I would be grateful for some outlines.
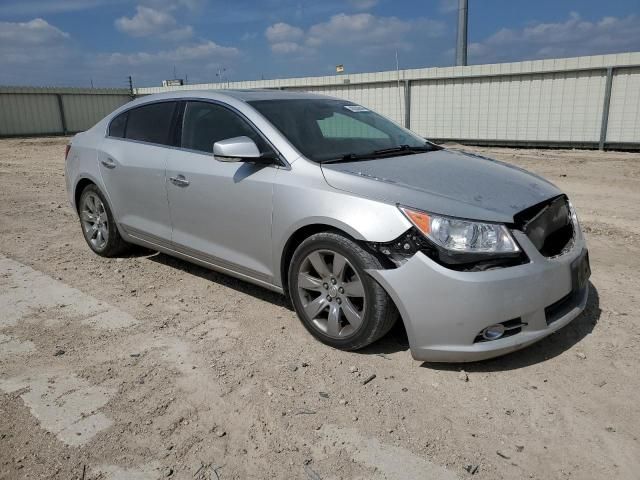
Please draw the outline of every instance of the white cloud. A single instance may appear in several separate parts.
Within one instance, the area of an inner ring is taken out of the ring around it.
[[[112,7],[119,4],[124,5],[134,3],[130,0],[0,0],[0,15],[14,16],[23,15],[42,15],[52,13],[58,13],[89,10],[107,6]],[[201,10],[206,4],[206,0],[140,0],[136,3],[164,11],[172,11],[180,9],[185,9],[191,11],[196,11]]]
[[[183,40],[193,36],[193,30],[191,26],[178,26],[177,22],[173,16],[166,12],[143,6],[138,6],[136,14],[132,18],[124,17],[118,18],[115,22],[115,26],[121,31],[133,37],[141,37],[156,36],[172,40]]]
[[[67,55],[69,50],[68,42],[70,35],[40,18],[36,18],[27,22],[0,22],[0,57],[4,63],[10,63],[49,62]]]
[[[307,50],[304,46],[294,42],[279,42],[271,45],[271,49],[274,53],[281,54],[296,54],[303,53]]]
[[[173,69],[175,65],[179,79],[188,76],[189,81],[198,83],[215,82],[217,72],[221,67],[226,69],[225,77],[232,79],[236,71],[236,67],[243,59],[242,53],[238,48],[222,46],[212,41],[201,41],[203,42],[189,44],[170,49],[152,52],[147,51],[106,53],[90,58],[88,68],[94,72],[94,78],[99,78],[105,81],[121,81],[128,75],[132,75],[136,85],[159,85],[162,79],[173,78]]]
[[[9,22],[0,22],[0,40],[2,45],[23,46],[32,46],[47,45],[65,40],[69,38],[69,34],[48,23],[48,22],[40,18],[36,18],[30,21],[13,23]]]
[[[204,0],[142,0],[141,3],[157,9],[168,11],[169,10],[174,10],[180,8],[185,8],[189,10],[196,10],[200,9],[205,5],[206,1]]]
[[[258,37],[258,33],[254,31],[250,32],[246,32],[241,36],[241,40],[244,42],[256,39]]]
[[[0,15],[43,15],[49,13],[55,13],[86,10],[103,6],[109,3],[109,0],[11,0],[5,0],[0,7]]]
[[[265,36],[270,43],[275,43],[300,40],[304,35],[304,31],[300,28],[281,22],[279,22],[268,27],[265,32]]]
[[[396,17],[380,17],[367,13],[348,15],[344,13],[332,16],[330,21],[314,25],[309,29],[307,43],[312,46],[333,45],[337,44],[352,45],[356,44],[366,48],[376,49],[380,47],[406,49],[410,47],[409,35],[419,32],[429,37],[441,36],[444,31],[444,26],[439,22],[426,19],[408,20],[402,20]]]
[[[0,84],[14,84],[41,85],[61,81],[61,78],[69,74],[68,68],[78,56],[71,37],[68,33],[40,18],[36,18],[26,22],[0,22],[0,57],[2,64],[0,71]]]
[[[279,22],[268,27],[265,31],[265,36],[269,42],[272,52],[279,54],[284,54],[303,53],[305,49],[301,42],[304,36],[304,32],[301,28],[293,26],[283,22]]]
[[[185,40],[193,37],[194,32],[192,27],[187,25],[187,26],[182,27],[171,30],[165,33],[160,35],[160,37],[170,40],[177,41]]]
[[[349,0],[349,2],[352,6],[354,8],[358,10],[368,10],[374,7],[378,2],[378,0]]]
[[[396,17],[382,17],[367,13],[348,14],[343,13],[332,16],[328,21],[312,25],[305,33],[301,28],[282,23],[278,23],[269,27],[265,33],[266,38],[270,42],[272,51],[279,54],[302,53],[311,54],[324,47],[335,47],[341,49],[340,55],[355,51],[362,55],[370,55],[385,51],[392,51],[396,49],[406,51],[413,49],[416,40],[438,37],[444,33],[445,29],[443,23],[424,18],[420,18],[413,20],[402,20]]]
[[[486,39],[469,45],[469,58],[475,63],[495,62],[539,58],[548,58],[615,53],[640,49],[640,17],[633,15],[625,17],[604,17],[594,22],[583,19],[578,13],[571,13],[566,22],[550,23],[533,23],[522,29],[501,29]]]
[[[202,43],[181,46],[171,50],[166,50],[152,53],[148,52],[122,53],[117,52],[103,55],[99,57],[99,63],[110,65],[119,65],[140,66],[156,64],[161,65],[171,62],[183,64],[191,62],[221,62],[238,56],[240,52],[237,48],[221,46],[212,41],[207,41]]]
[[[235,72],[235,66],[243,61],[242,53],[237,47],[221,45],[209,40],[202,40],[152,52],[144,51],[120,52],[97,54],[84,50],[68,33],[40,18],[36,18],[26,22],[0,22],[0,57],[5,68],[0,69],[0,84],[53,85],[89,85],[92,78],[97,86],[122,86],[130,73],[141,84],[159,84],[161,78],[171,78],[174,65],[182,76],[187,75],[193,81],[214,81],[218,67],[226,67],[228,76]]]

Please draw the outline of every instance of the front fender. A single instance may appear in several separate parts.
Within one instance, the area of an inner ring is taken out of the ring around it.
[[[394,205],[356,196],[329,186],[324,180],[319,167],[308,162],[296,162],[296,174],[287,170],[279,171],[273,194],[273,221],[272,226],[274,283],[279,286],[283,284],[280,268],[286,245],[293,235],[302,228],[314,225],[325,225],[339,230],[358,240],[377,242],[393,241],[412,226],[403,214]]]

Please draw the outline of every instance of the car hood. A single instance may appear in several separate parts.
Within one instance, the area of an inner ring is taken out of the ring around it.
[[[482,156],[443,149],[419,154],[373,159],[364,161],[323,164],[322,171],[329,186],[354,194],[444,215],[495,222],[511,223],[515,214],[529,207],[561,194],[559,189],[544,179],[517,167]]]

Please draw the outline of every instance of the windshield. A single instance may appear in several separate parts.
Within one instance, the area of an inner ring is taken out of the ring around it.
[[[265,117],[304,155],[311,160],[319,162],[351,156],[366,155],[376,151],[402,147],[407,148],[423,148],[431,145],[419,136],[383,117],[363,107],[344,100],[322,99],[291,99],[287,100],[270,100],[250,101],[249,103]]]

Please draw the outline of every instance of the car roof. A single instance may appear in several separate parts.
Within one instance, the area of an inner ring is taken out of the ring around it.
[[[239,89],[237,90],[225,90],[224,93],[228,95],[243,101],[262,100],[295,99],[309,99],[332,98],[327,96],[308,92],[286,90],[264,89]]]
[[[164,100],[186,98],[208,98],[216,100],[220,100],[226,97],[230,97],[245,102],[264,100],[281,100],[304,99],[332,99],[333,97],[312,93],[287,90],[265,89],[212,89],[208,90],[177,90],[144,96],[142,103],[146,103],[150,101],[164,99]]]

